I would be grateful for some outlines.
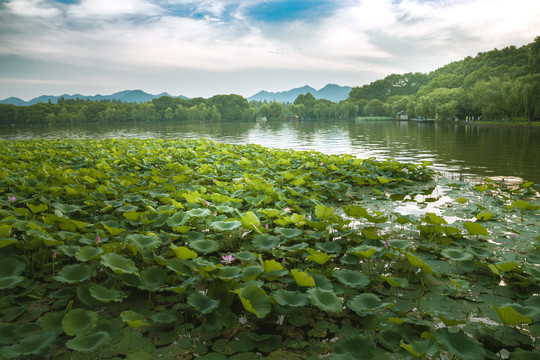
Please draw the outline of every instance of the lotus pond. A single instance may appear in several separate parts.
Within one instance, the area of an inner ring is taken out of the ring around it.
[[[0,359],[261,359],[411,359],[540,359],[540,244],[539,199],[535,183],[513,184],[491,181],[475,184],[449,181],[438,177],[427,164],[417,165],[340,155],[269,149],[254,145],[227,145],[204,140],[33,140],[0,142]]]

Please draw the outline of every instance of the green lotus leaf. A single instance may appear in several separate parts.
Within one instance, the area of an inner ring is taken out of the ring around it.
[[[436,311],[436,315],[445,325],[446,326],[454,326],[467,323],[466,322],[466,320],[459,320],[454,317],[454,315],[445,313],[437,312]]]
[[[338,255],[341,253],[342,249],[341,245],[336,241],[332,241],[328,242],[320,242],[315,244],[316,248],[325,252],[335,254],[333,255]]]
[[[86,246],[79,248],[75,253],[75,258],[81,262],[85,262],[91,260],[97,259],[104,251],[101,247],[87,246]]]
[[[186,213],[189,217],[204,218],[209,216],[212,214],[210,210],[206,208],[200,208],[196,209],[193,209],[186,212]]]
[[[358,271],[346,270],[333,270],[331,275],[338,279],[341,283],[345,285],[356,289],[360,289],[366,287],[370,282],[369,278],[364,274]]]
[[[58,254],[62,254],[69,257],[74,257],[80,246],[74,245],[61,245],[56,247],[56,250]]]
[[[0,239],[3,238],[9,238],[11,235],[12,225],[4,224],[0,224]],[[4,247],[5,246],[0,246],[0,247]]]
[[[409,283],[407,279],[405,278],[397,278],[389,276],[385,276],[383,275],[380,277],[383,279],[392,287],[407,288],[409,285]]]
[[[135,265],[134,261],[119,254],[115,253],[108,253],[101,256],[101,264],[111,269],[117,274],[133,274],[138,275],[138,270]]]
[[[25,259],[21,256],[13,255],[8,255],[10,256],[5,256],[1,258],[0,265],[0,278],[12,276],[16,276],[21,274],[25,271],[26,267],[26,263]]]
[[[390,239],[392,240],[388,240],[388,244],[391,248],[399,250],[405,250],[413,245],[414,244],[410,241],[408,240],[394,239]]]
[[[376,232],[365,228],[361,230],[362,235],[367,239],[370,240],[377,240],[381,238],[380,235]]]
[[[170,248],[175,252],[176,256],[179,260],[186,260],[198,257],[198,254],[194,251],[188,248],[183,246],[179,247],[173,244],[171,244]]]
[[[78,308],[79,309],[74,309],[65,314],[62,323],[62,328],[67,335],[74,336],[83,335],[87,334],[93,330],[96,326],[98,321],[98,315],[96,312],[84,309]]]
[[[137,328],[148,325],[148,322],[145,316],[139,313],[129,310],[124,310],[120,315],[121,319],[125,322],[132,328]]]
[[[262,352],[265,353],[269,353],[279,349],[282,343],[282,340],[281,336],[277,335],[269,335],[268,338],[261,340],[257,342],[257,349]]]
[[[475,222],[464,222],[463,224],[466,228],[469,234],[472,235],[481,235],[488,236],[488,232],[486,228],[480,224]]]
[[[149,266],[140,272],[140,283],[139,288],[145,290],[152,291],[156,291],[160,289],[166,282],[167,276],[167,271],[163,267],[157,266]]]
[[[416,256],[408,252],[405,252],[407,259],[411,265],[420,268],[421,272],[428,273],[436,275],[433,271],[430,265],[426,263]]]
[[[424,215],[426,215],[423,219],[425,222],[430,224],[437,225],[447,224],[447,222],[444,218],[439,216],[434,213],[431,213],[429,212]]]
[[[283,250],[293,254],[299,252],[308,248],[308,244],[306,242],[302,242],[291,246],[282,246],[279,248]]]
[[[464,288],[468,288],[470,287],[470,283],[468,281],[461,279],[455,279],[449,278],[450,281],[457,287]]]
[[[245,215],[240,215],[242,225],[245,229],[252,230],[256,230],[260,225],[260,221],[257,216],[256,214],[251,211],[247,211]]]
[[[231,340],[230,345],[232,349],[242,353],[239,354],[242,355],[239,359],[247,358],[245,355],[247,351],[253,350],[257,346],[257,342],[249,336],[250,332],[244,331],[240,331],[237,335],[234,340]],[[254,359],[260,359],[257,355]]]
[[[486,358],[486,354],[482,344],[470,337],[461,330],[457,332],[452,332],[447,328],[443,328],[436,331],[435,335],[437,343],[445,350],[454,355],[459,359],[466,360],[482,360]]]
[[[333,255],[329,255],[323,252],[317,251],[314,250],[309,248],[307,250],[310,255],[308,255],[307,259],[308,261],[312,261],[320,265],[323,265],[333,257]]]
[[[253,253],[249,251],[242,251],[231,254],[237,259],[245,262],[249,262],[257,260],[257,256]]]
[[[309,304],[309,300],[306,295],[298,291],[291,291],[280,289],[273,292],[272,296],[276,301],[279,304],[283,306],[301,307]]]
[[[350,359],[363,359],[367,360],[372,359],[374,350],[374,344],[372,339],[365,335],[356,334],[358,335],[349,336],[338,339],[334,345],[334,351],[332,355],[331,354],[331,359],[341,360]]]
[[[462,250],[458,249],[453,249],[449,248],[451,249],[445,249],[441,251],[441,255],[442,255],[447,258],[456,261],[464,261],[471,260],[475,257],[473,255]]]
[[[312,304],[316,306],[320,309],[328,313],[335,314],[341,313],[342,309],[343,303],[341,299],[337,297],[333,290],[325,290],[318,288],[310,288],[307,292],[307,296],[310,300]]]
[[[26,204],[29,208],[34,214],[46,211],[47,209],[48,211],[48,206],[45,204],[33,205],[28,203]]]
[[[234,266],[227,266],[219,269],[215,275],[218,278],[225,281],[230,281],[236,279],[242,274],[242,270],[238,267]]]
[[[179,318],[178,311],[172,310],[165,310],[152,314],[149,319],[156,325],[160,328],[166,328],[173,327],[179,323]]]
[[[327,207],[323,205],[317,205],[315,208],[315,216],[316,216],[320,219],[326,219],[332,217],[334,214],[335,209],[332,207]]]
[[[401,340],[402,340],[402,335],[398,329],[392,328],[387,328],[380,331],[377,335],[377,343],[386,349],[394,352],[399,349]]]
[[[205,315],[210,313],[218,307],[220,303],[220,300],[213,299],[199,292],[194,292],[188,296],[187,300],[187,304],[192,307],[199,311],[199,315]]]
[[[361,245],[359,246],[347,249],[347,253],[351,253],[360,258],[370,258],[378,249],[375,247],[367,245]]]
[[[494,216],[492,212],[488,210],[484,210],[480,212],[476,215],[476,218],[480,221],[487,221],[491,219]]]
[[[354,205],[347,205],[349,206],[345,206],[344,211],[346,215],[357,218],[363,217],[367,217],[368,213],[366,209],[360,206]]]
[[[505,272],[510,272],[512,271],[521,272],[520,268],[520,264],[516,262],[512,261],[509,262],[501,263],[494,264],[499,269],[503,270]]]
[[[16,345],[6,346],[0,350],[0,355],[2,358],[9,359],[21,358],[21,356],[40,355],[51,347],[56,340],[57,336],[56,332],[39,332],[39,333],[31,335],[20,340]]]
[[[15,244],[19,243],[18,242],[18,240],[11,238],[0,238],[0,248],[2,248]]]
[[[158,247],[162,244],[161,240],[156,236],[137,234],[131,234],[126,237],[127,242],[139,250],[152,250]]]
[[[97,284],[93,284],[95,285],[90,286],[89,290],[92,297],[101,302],[106,303],[113,302],[111,301],[117,302],[121,302],[129,295],[122,291],[114,289],[110,289],[104,286]]]
[[[280,263],[273,259],[269,260],[267,260],[261,261],[261,265],[264,271],[266,272],[279,271],[284,269],[282,265]]]
[[[82,207],[77,205],[69,204],[53,203],[52,206],[53,207],[63,213],[72,213],[76,211],[78,211],[82,209]]]
[[[529,351],[519,348],[518,348],[511,352],[508,359],[511,360],[536,360],[540,359],[540,351],[535,350],[531,350]]]
[[[99,331],[94,333],[78,336],[66,342],[66,347],[72,350],[79,352],[94,352],[106,345],[111,341],[111,337],[108,332],[103,331]]]
[[[390,307],[394,304],[390,303],[383,303],[377,295],[369,293],[364,293],[356,296],[348,301],[347,304],[348,308],[356,312],[360,316],[364,316],[377,310]]]
[[[227,232],[236,230],[242,226],[241,222],[237,220],[232,220],[234,221],[219,221],[213,222],[209,224],[210,229],[217,231]]]
[[[0,277],[0,290],[11,289],[15,287],[19,284],[25,280],[25,278],[21,276],[17,275],[13,276],[6,276]]]
[[[220,243],[214,240],[208,239],[204,239],[206,240],[198,240],[190,242],[189,245],[191,247],[195,250],[197,251],[205,254],[210,253],[217,251],[220,247]]]
[[[95,270],[88,265],[82,264],[76,264],[72,265],[67,265],[62,268],[55,277],[56,280],[67,283],[72,284],[77,284],[84,281],[90,279],[93,274]]]
[[[259,265],[249,265],[251,266],[246,266],[242,271],[242,272],[244,279],[242,280],[247,281],[254,280],[259,275],[264,272],[264,269]]]
[[[253,247],[258,250],[266,251],[270,251],[278,247],[281,243],[282,242],[279,237],[270,235],[264,235],[260,234],[255,236],[252,241]]]
[[[530,316],[526,316],[517,311],[510,305],[499,307],[492,307],[505,325],[514,325],[523,323],[527,324],[531,324],[532,320]]]
[[[304,286],[311,287],[315,286],[315,281],[311,275],[298,269],[293,269],[289,271],[295,280],[298,286]]]
[[[245,309],[250,312],[254,314],[259,318],[263,318],[270,312],[271,308],[271,303],[270,298],[263,289],[258,286],[254,284],[249,284],[239,289],[234,290],[238,295]]]
[[[440,350],[436,343],[428,339],[418,340],[414,341],[407,345],[402,339],[399,345],[406,350],[412,355],[417,358],[423,358],[427,356],[433,356]]]
[[[138,206],[130,205],[123,205],[125,206],[118,207],[116,210],[123,213],[135,212],[138,210]]]
[[[126,229],[113,227],[106,224],[103,224],[104,228],[113,236],[116,236],[126,231]]]
[[[474,255],[478,257],[483,258],[491,256],[494,253],[487,248],[471,247],[467,249]]]
[[[302,230],[294,228],[277,228],[273,231],[279,234],[285,238],[289,239],[300,236],[303,232]]]

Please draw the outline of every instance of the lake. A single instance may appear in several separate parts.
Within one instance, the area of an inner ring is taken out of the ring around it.
[[[393,158],[400,161],[418,163],[429,161],[433,163],[433,167],[447,177],[455,180],[479,181],[485,177],[499,177],[513,181],[525,180],[540,183],[540,129],[533,128],[446,123],[420,123],[412,122],[343,120],[339,121],[252,122],[186,123],[171,122],[114,125],[91,124],[72,126],[16,126],[0,128],[0,139],[6,140],[40,138],[88,138],[93,139],[116,138],[170,138],[191,139],[204,137],[219,142],[239,144],[251,143],[276,148],[289,148],[297,150],[314,150],[329,154],[351,154],[361,158],[373,157],[379,159]]]

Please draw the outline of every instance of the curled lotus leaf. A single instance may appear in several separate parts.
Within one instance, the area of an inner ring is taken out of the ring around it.
[[[75,264],[71,265],[67,265],[62,268],[55,277],[56,280],[67,283],[72,284],[77,284],[84,281],[90,279],[93,274],[95,270],[88,265],[82,264]]]
[[[137,234],[127,235],[126,239],[129,244],[133,246],[139,250],[152,250],[158,247],[162,244],[161,240],[156,236],[148,235]]]
[[[96,259],[105,251],[100,247],[88,246],[84,246],[76,250],[75,257],[76,259],[82,262],[85,262],[91,260]]]
[[[475,222],[464,222],[463,224],[466,228],[470,235],[479,235],[488,236],[488,232],[486,228],[480,224]]]
[[[102,255],[101,260],[102,265],[107,267],[114,271],[117,274],[133,274],[138,275],[138,270],[135,265],[134,261],[119,254],[115,253],[109,253]]]
[[[220,268],[215,274],[216,277],[222,280],[226,281],[230,281],[239,278],[242,273],[242,271],[239,267],[233,266],[225,266],[227,267]]]
[[[341,283],[345,285],[356,289],[360,289],[366,287],[370,282],[369,278],[364,274],[358,271],[346,270],[333,270],[331,275],[338,279]]]
[[[0,357],[8,359],[21,358],[21,356],[27,357],[33,355],[35,356],[43,353],[53,345],[57,338],[57,334],[54,332],[39,332],[39,333],[31,335],[20,340],[16,345],[6,346],[0,350]]]
[[[271,310],[271,303],[270,298],[263,289],[258,286],[254,284],[249,284],[239,289],[234,290],[238,295],[240,299],[242,304],[247,311],[253,313],[259,318],[264,318]]]
[[[273,292],[272,296],[278,304],[284,306],[301,307],[309,304],[309,300],[306,295],[298,291],[291,291],[283,289],[280,289]]]
[[[300,236],[303,232],[302,230],[294,228],[278,228],[274,230],[274,231],[279,234],[285,238],[289,239]]]
[[[120,315],[121,319],[125,322],[132,328],[137,328],[148,325],[148,322],[145,316],[139,313],[135,312],[131,310],[124,310]]]
[[[348,308],[356,312],[360,316],[364,316],[382,308],[387,308],[392,306],[392,303],[383,303],[377,295],[369,293],[364,293],[356,296],[348,301],[347,304]]]
[[[218,307],[220,303],[220,299],[213,299],[199,292],[194,292],[188,296],[187,301],[187,305],[188,305],[196,309],[199,313],[199,315],[205,315],[210,313]]]
[[[448,328],[442,328],[436,331],[435,336],[437,342],[443,349],[456,356],[456,358],[463,360],[482,360],[486,358],[486,353],[482,344],[470,337],[461,330],[452,333]]]
[[[455,249],[449,248],[451,249],[445,249],[441,251],[441,255],[442,255],[447,258],[456,261],[464,261],[471,260],[474,258],[473,254],[469,253],[466,252],[460,249]]]
[[[186,214],[190,217],[200,218],[204,218],[209,216],[211,215],[211,211],[209,209],[205,208],[200,208],[196,209],[193,209],[186,212]]]
[[[232,220],[234,221],[216,221],[209,224],[210,229],[217,231],[226,232],[233,231],[239,229],[242,225],[241,221],[236,220]]]
[[[98,320],[98,314],[94,311],[78,308],[72,310],[65,314],[62,320],[62,328],[67,335],[73,336],[82,335],[86,334],[90,332],[96,327]]]
[[[331,358],[334,359],[371,359],[373,356],[374,348],[374,344],[372,339],[365,335],[358,334],[354,335],[341,338],[335,343],[334,348],[334,352]]]
[[[203,254],[211,253],[217,251],[220,247],[220,243],[214,240],[209,239],[206,239],[202,240],[198,240],[190,242],[189,245],[191,247],[198,252],[205,253]]]
[[[307,296],[310,300],[312,304],[316,306],[323,311],[333,314],[337,314],[342,312],[343,301],[338,297],[337,297],[333,290],[324,290],[316,287],[314,288],[310,288],[307,292]]]
[[[121,302],[129,295],[122,290],[110,289],[104,286],[97,284],[93,284],[95,285],[90,286],[89,291],[92,297],[101,302],[106,303],[113,302],[111,301],[117,302]]]
[[[422,339],[411,342],[409,345],[402,340],[401,339],[400,346],[403,348],[416,358],[423,358],[427,356],[434,356],[439,350],[439,348],[436,343],[435,343],[429,339]]]
[[[72,350],[83,353],[94,352],[106,345],[110,342],[111,338],[110,334],[104,331],[99,331],[94,333],[78,336],[66,342],[66,347]]]

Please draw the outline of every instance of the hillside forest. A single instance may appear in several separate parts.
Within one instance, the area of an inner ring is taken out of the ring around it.
[[[472,119],[503,121],[540,121],[540,35],[534,41],[521,47],[512,46],[479,53],[475,56],[448,64],[428,74],[418,73],[394,74],[368,84],[352,88],[347,99],[338,103],[323,99],[316,99],[310,92],[299,95],[293,103],[264,102],[248,101],[240,95],[217,95],[207,99],[201,98],[187,99],[165,96],[142,103],[131,103],[107,100],[97,101],[60,98],[57,103],[40,103],[29,106],[20,106],[0,104],[0,125],[25,124],[121,123],[155,121],[247,121],[263,118],[274,120],[294,118],[321,119],[341,119],[377,116],[394,117],[399,111],[406,111],[409,117],[423,117],[441,120]]]

